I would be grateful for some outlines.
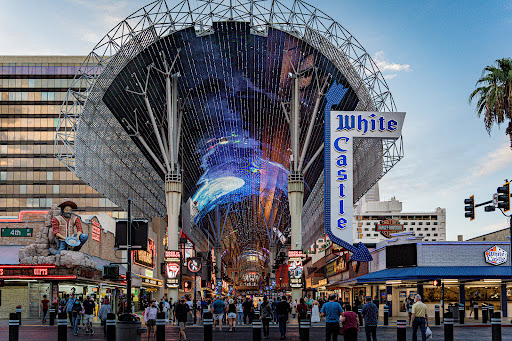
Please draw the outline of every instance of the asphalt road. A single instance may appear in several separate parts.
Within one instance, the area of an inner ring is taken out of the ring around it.
[[[50,341],[57,340],[57,326],[37,326],[23,325],[20,330],[19,340]],[[454,340],[467,341],[477,340],[480,341],[492,340],[491,328],[487,326],[485,327],[454,327]],[[245,327],[240,327],[234,332],[229,332],[226,330],[222,332],[214,332],[213,337],[213,341],[234,341],[238,340],[247,341],[252,341],[253,331],[252,327]],[[68,328],[68,340],[104,340],[102,327],[95,327],[95,334],[91,336],[85,335],[83,330],[79,330],[79,336],[74,336],[71,328]],[[396,340],[396,328],[390,327],[379,327],[377,335],[379,340]],[[192,341],[203,341],[203,327],[187,327],[187,337]],[[325,339],[325,329],[321,327],[314,327],[310,329],[310,341],[320,341]],[[178,340],[179,331],[176,326],[167,326],[166,331],[166,340]],[[298,340],[298,328],[295,326],[289,326],[287,334],[287,340]],[[434,340],[444,340],[443,332],[443,328],[439,327],[432,327]],[[275,326],[271,326],[269,340],[279,340],[279,329]],[[502,328],[503,341],[512,340],[512,328]],[[4,323],[0,327],[0,340],[8,340],[8,328]],[[366,340],[363,327],[359,333],[358,340]],[[412,330],[407,328],[407,340],[412,340]],[[148,340],[145,332],[142,336],[142,341]],[[339,336],[338,340],[343,341],[343,337]]]

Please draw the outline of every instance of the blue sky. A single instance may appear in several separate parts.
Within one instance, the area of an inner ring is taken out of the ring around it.
[[[482,208],[477,209],[477,217],[472,223],[464,218],[463,199],[474,193],[477,202],[488,201],[505,178],[512,179],[512,152],[504,132],[506,127],[495,127],[490,137],[467,100],[483,68],[499,58],[512,56],[512,1],[338,1],[316,0],[315,6],[326,12],[353,34],[377,62],[387,79],[399,110],[407,112],[403,134],[404,138],[405,158],[381,180],[381,199],[388,199],[393,196],[404,203],[404,211],[416,212],[431,211],[438,207],[447,208],[447,239],[454,240],[459,233],[466,238],[490,232],[507,226],[507,221],[499,212],[485,213]],[[106,32],[124,18],[148,2],[141,1],[57,0],[52,1],[0,0],[0,55],[39,55],[43,54],[76,55],[88,54]]]

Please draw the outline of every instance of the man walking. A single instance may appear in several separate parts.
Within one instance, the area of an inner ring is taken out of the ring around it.
[[[84,322],[86,329],[85,334],[87,335],[88,334],[93,335],[94,331],[92,327],[93,319],[93,312],[95,307],[95,303],[91,298],[89,294],[83,304],[84,312],[83,319],[84,317]]]
[[[426,341],[426,328],[428,325],[428,321],[427,308],[425,304],[421,300],[421,296],[416,294],[415,298],[415,302],[412,307],[411,323],[409,327],[413,328],[413,333],[412,340],[415,341],[417,340],[417,330],[419,326],[421,334],[422,338],[422,341]]]
[[[362,306],[362,314],[364,318],[366,337],[366,341],[371,341],[371,337],[375,341],[377,340],[376,335],[376,331],[378,320],[378,307],[372,301],[371,297],[368,295],[365,299],[366,303]]]
[[[340,315],[344,312],[341,306],[336,300],[336,295],[332,293],[329,297],[329,302],[323,304],[321,311],[322,316],[326,316],[326,341],[330,341],[332,336],[332,341],[337,341],[337,337],[339,333],[339,327],[340,329],[339,323]]]
[[[101,324],[103,327],[104,337],[108,336],[107,335],[107,328],[106,323],[108,314],[112,312],[112,308],[110,304],[110,301],[106,296],[99,310],[98,315],[99,319],[101,320]]]
[[[212,310],[214,322],[214,326],[213,327],[215,331],[216,329],[216,320],[219,327],[219,329],[222,333],[222,321],[225,309],[225,305],[223,299],[222,301],[221,296],[217,296],[217,299],[213,302],[212,306]]]
[[[48,306],[49,300],[47,299],[47,295],[43,295],[43,300],[41,302],[41,306],[43,313],[42,323],[46,323],[46,317],[48,310]]]
[[[186,298],[182,297],[180,302],[176,305],[175,310],[175,317],[178,323],[180,330],[180,341],[183,336],[183,340],[188,340],[186,336],[185,329],[186,324],[187,320],[187,316],[189,309],[188,305],[184,303]]]
[[[291,307],[289,303],[287,302],[286,297],[287,296],[282,296],[282,300],[276,304],[276,314],[278,315],[279,327],[281,335],[280,340],[284,340],[286,337],[286,326],[288,319],[288,315],[291,311]]]

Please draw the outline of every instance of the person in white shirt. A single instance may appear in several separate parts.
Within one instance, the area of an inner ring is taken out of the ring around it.
[[[166,300],[164,300],[164,308],[165,316],[166,320],[168,317],[168,313],[171,307],[170,306],[169,302]]]
[[[149,341],[150,339],[151,332],[153,331],[153,328],[156,324],[156,320],[158,309],[157,310],[157,305],[155,300],[153,300],[150,305],[145,309],[144,314],[144,318],[147,328],[148,335],[147,340]],[[154,340],[156,340],[156,332],[154,332],[153,339]]]

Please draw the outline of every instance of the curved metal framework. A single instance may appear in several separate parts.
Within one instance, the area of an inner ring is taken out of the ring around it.
[[[124,68],[150,45],[161,39],[181,30],[194,28],[197,36],[211,35],[216,22],[242,22],[249,23],[252,34],[266,36],[270,29],[280,30],[305,42],[317,50],[339,69],[358,97],[357,110],[396,111],[395,103],[383,76],[370,56],[356,39],[342,26],[322,11],[300,0],[287,3],[283,1],[233,0],[184,1],[175,2],[159,0],[146,5],[115,26],[93,49],[75,77],[62,108],[56,136],[57,158],[80,177],[81,170],[77,166],[76,157],[85,153],[96,155],[94,159],[89,158],[87,162],[97,162],[97,166],[87,171],[94,171],[95,189],[122,207],[126,198],[132,197],[135,215],[155,216],[165,214],[165,187],[158,169],[163,165],[149,161],[133,141],[139,133],[139,127],[127,122],[118,122],[103,101],[104,95]],[[402,141],[383,141],[382,146],[374,160],[378,174],[368,175],[366,182],[372,185],[403,157]],[[108,146],[107,150],[100,148],[96,150],[80,150],[84,146],[94,149],[95,141],[79,142],[85,136],[78,134],[79,128],[93,133],[99,145]],[[314,196],[309,196],[308,201],[320,200],[323,191],[316,190]],[[367,184],[353,197],[358,200],[369,188]],[[113,154],[117,162],[104,162]],[[361,150],[369,150],[373,146],[361,145]],[[271,223],[264,221],[268,232]],[[126,133],[127,124],[132,133]],[[119,179],[123,179],[123,185],[119,186]],[[130,160],[138,160],[136,165]]]

